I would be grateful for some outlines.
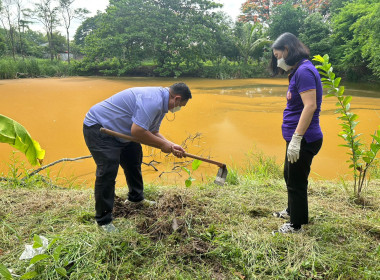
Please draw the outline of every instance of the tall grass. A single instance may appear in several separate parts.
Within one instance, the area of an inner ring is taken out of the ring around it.
[[[21,58],[17,58],[16,61],[12,58],[8,57],[0,58],[0,79],[8,79],[38,77],[49,77],[64,76],[69,74],[69,67],[67,63],[62,61],[50,61],[49,59],[27,58],[23,59]]]

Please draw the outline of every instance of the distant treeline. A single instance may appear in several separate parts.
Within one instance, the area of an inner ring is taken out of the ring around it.
[[[7,13],[3,6],[1,13],[4,28],[0,30],[0,78],[11,78],[23,76],[81,75],[134,76],[158,76],[169,77],[192,76],[224,79],[231,78],[264,77],[269,76],[268,65],[271,55],[270,44],[282,33],[291,32],[300,38],[310,49],[312,55],[329,53],[338,74],[350,80],[378,80],[380,75],[380,3],[376,0],[328,0],[310,1],[294,0],[286,2],[278,1],[247,0],[242,6],[239,18],[235,23],[219,10],[220,4],[207,0],[111,0],[106,11],[85,19],[77,30],[72,42],[54,30],[60,23],[65,25],[65,8],[71,8],[72,1],[41,0],[30,14],[24,13],[23,26],[19,21],[13,25],[7,20]],[[28,22],[34,18],[44,19],[43,8],[55,12],[45,35],[27,29]],[[88,12],[83,9],[70,10],[72,17],[83,17]],[[51,67],[41,60],[33,59],[46,57],[52,61]],[[56,62],[63,53],[69,62]],[[6,0],[10,2],[21,2],[17,0]],[[16,61],[13,65],[10,60]]]

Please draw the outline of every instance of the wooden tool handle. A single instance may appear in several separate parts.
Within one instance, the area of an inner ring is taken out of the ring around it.
[[[113,131],[102,127],[101,129],[100,127],[100,132],[105,133],[109,135],[121,138],[127,140],[135,142],[137,142],[139,143],[136,139],[131,136],[124,134]]]
[[[100,132],[105,133],[109,135],[117,137],[131,141],[139,143],[141,143],[134,138],[134,137],[120,133],[107,129],[102,127],[101,129],[100,127]],[[201,157],[191,154],[185,152],[184,155],[184,156],[196,159],[213,164],[214,164],[222,168],[226,166],[224,163],[222,163],[205,158]]]
[[[226,166],[224,163],[216,162],[218,161],[213,161],[213,160],[201,157],[191,154],[185,152],[184,154],[187,158],[188,157],[200,160],[206,162],[217,165],[218,166],[222,168]]]

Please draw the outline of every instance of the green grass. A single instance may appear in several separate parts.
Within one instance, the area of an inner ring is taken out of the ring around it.
[[[94,223],[94,201],[92,189],[69,188],[53,188],[40,181],[37,175],[22,186],[12,181],[0,182],[0,263],[18,275],[37,270],[39,279],[246,279],[380,279],[380,213],[379,180],[373,180],[363,194],[365,205],[358,205],[352,202],[350,195],[340,183],[324,181],[311,181],[309,189],[310,222],[301,234],[282,236],[272,236],[271,232],[279,227],[284,221],[273,217],[271,212],[283,209],[287,201],[285,187],[280,175],[280,169],[272,160],[259,153],[250,156],[245,169],[230,168],[227,180],[228,184],[222,187],[210,183],[194,185],[190,187],[147,185],[145,191],[146,197],[158,201],[158,207],[154,209],[132,209],[120,208],[127,193],[127,188],[116,189],[116,193],[121,199],[117,198],[114,223],[121,232],[113,234],[104,234]],[[30,267],[29,262],[18,260],[26,244],[33,244],[33,235],[43,235],[51,241],[55,238],[59,239],[47,253],[49,257]],[[57,272],[56,268],[65,268],[68,276],[63,278]]]
[[[63,76],[68,75],[69,70],[70,71],[67,63],[62,61],[52,61],[49,59],[27,58],[24,59],[20,58],[16,58],[16,62],[12,57],[4,57],[0,59],[0,79],[30,78],[39,77],[50,77]]]

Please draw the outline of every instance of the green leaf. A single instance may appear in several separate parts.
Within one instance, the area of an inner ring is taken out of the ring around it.
[[[373,138],[379,143],[380,143],[380,137],[376,136],[377,135],[372,135]]]
[[[329,56],[330,55],[326,54],[323,56],[324,62],[328,63],[329,61]]]
[[[187,172],[190,177],[190,170],[185,167],[182,167],[183,170]]]
[[[372,159],[368,157],[363,157],[364,162],[368,163],[367,164],[371,163]]]
[[[33,238],[34,241],[33,246],[34,249],[39,248],[43,246],[43,241],[41,239],[39,235],[35,234]]]
[[[11,274],[9,270],[2,264],[0,264],[0,275],[2,275],[6,280],[10,280],[13,279]]]
[[[325,97],[334,97],[336,95],[332,94],[329,94],[325,95]]]
[[[60,275],[64,277],[68,276],[67,275],[67,272],[65,268],[61,267],[57,267],[59,268],[55,268],[55,271]]]
[[[339,77],[335,79],[334,81],[334,85],[337,89],[340,83],[341,79],[341,78]]]
[[[351,118],[349,119],[352,121],[354,121],[358,119],[360,117],[356,114],[352,114]],[[356,122],[356,124],[358,123],[360,122]]]
[[[51,247],[52,249],[52,247],[59,239],[60,238],[55,238],[48,244],[47,249],[48,251]]]
[[[34,256],[30,261],[30,263],[31,265],[36,263],[47,258],[49,258],[49,255],[45,254],[41,254]]]
[[[20,124],[12,119],[0,114],[0,142],[3,143],[8,143],[8,144],[24,153],[31,165],[39,165],[42,161],[45,155],[45,151],[42,149],[37,141],[33,140],[27,130]]]
[[[192,163],[192,167],[193,171],[197,170],[198,168],[202,162],[201,160],[195,159]]]
[[[36,277],[37,275],[38,277],[38,273],[35,271],[32,271],[28,272],[21,276],[20,279],[31,279]]]
[[[372,152],[376,154],[380,149],[380,144],[374,143],[373,142],[370,146]]]
[[[56,247],[53,253],[53,257],[56,262],[60,261],[59,260],[60,255],[62,250],[62,246],[60,245]]]
[[[323,63],[324,62],[324,58],[319,55],[317,55],[313,57],[313,60],[316,61]]]
[[[189,179],[188,178],[185,182],[186,187],[190,187],[192,183],[193,182]]]
[[[343,105],[345,106],[351,102],[352,98],[352,96],[347,96],[344,98]]]

